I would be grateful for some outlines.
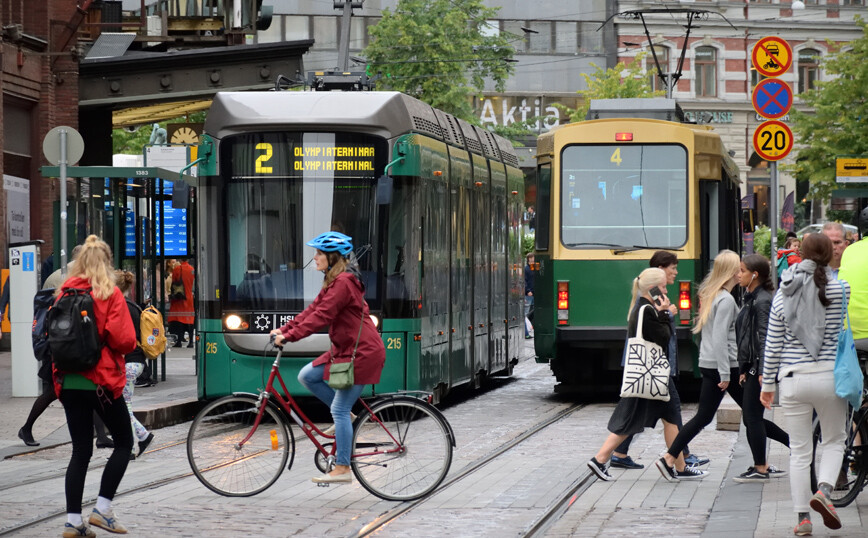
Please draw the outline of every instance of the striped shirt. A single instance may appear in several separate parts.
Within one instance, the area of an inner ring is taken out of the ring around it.
[[[801,342],[793,334],[785,319],[783,308],[783,298],[779,289],[775,295],[771,307],[764,357],[762,392],[775,392],[775,383],[791,372],[813,373],[833,370],[836,358],[838,338],[841,327],[842,301],[842,286],[847,289],[849,296],[849,284],[844,281],[832,280],[826,286],[826,296],[830,303],[825,312],[825,326],[821,348],[816,361]]]

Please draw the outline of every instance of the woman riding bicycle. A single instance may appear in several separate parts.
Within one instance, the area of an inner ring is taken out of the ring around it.
[[[362,392],[364,385],[378,383],[385,360],[385,349],[381,338],[371,319],[368,306],[364,299],[364,288],[357,267],[346,258],[353,250],[351,237],[338,232],[326,232],[305,244],[316,249],[314,257],[316,269],[325,273],[323,288],[313,302],[301,313],[280,328],[273,331],[276,345],[282,345],[284,341],[296,342],[328,326],[332,348],[301,369],[298,378],[300,383],[319,399],[329,405],[335,426],[336,465],[330,473],[312,479],[316,483],[348,483],[352,481],[350,462],[352,438],[351,408]],[[334,390],[327,383],[331,362],[341,363],[354,360],[354,385],[346,389]]]

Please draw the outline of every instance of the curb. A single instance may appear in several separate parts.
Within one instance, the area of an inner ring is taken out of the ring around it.
[[[185,422],[192,420],[204,403],[195,398],[187,398],[174,401],[170,403],[153,406],[148,406],[135,410],[134,414],[139,421],[148,429],[157,429]]]

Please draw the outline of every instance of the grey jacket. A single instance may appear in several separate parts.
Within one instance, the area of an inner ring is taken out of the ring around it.
[[[730,381],[730,369],[737,367],[737,352],[735,324],[738,307],[733,297],[728,291],[722,290],[715,298],[712,304],[712,310],[707,322],[702,326],[699,360],[699,368],[718,369],[721,381]]]

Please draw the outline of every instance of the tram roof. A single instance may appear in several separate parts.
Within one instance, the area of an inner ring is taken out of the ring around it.
[[[399,92],[269,92],[219,92],[215,96],[205,124],[205,132],[218,139],[234,134],[256,130],[284,130],[288,127],[316,130],[339,130],[371,133],[389,139],[411,132],[420,133],[479,154],[518,166],[518,159],[510,142],[488,130],[470,125],[423,102]]]

